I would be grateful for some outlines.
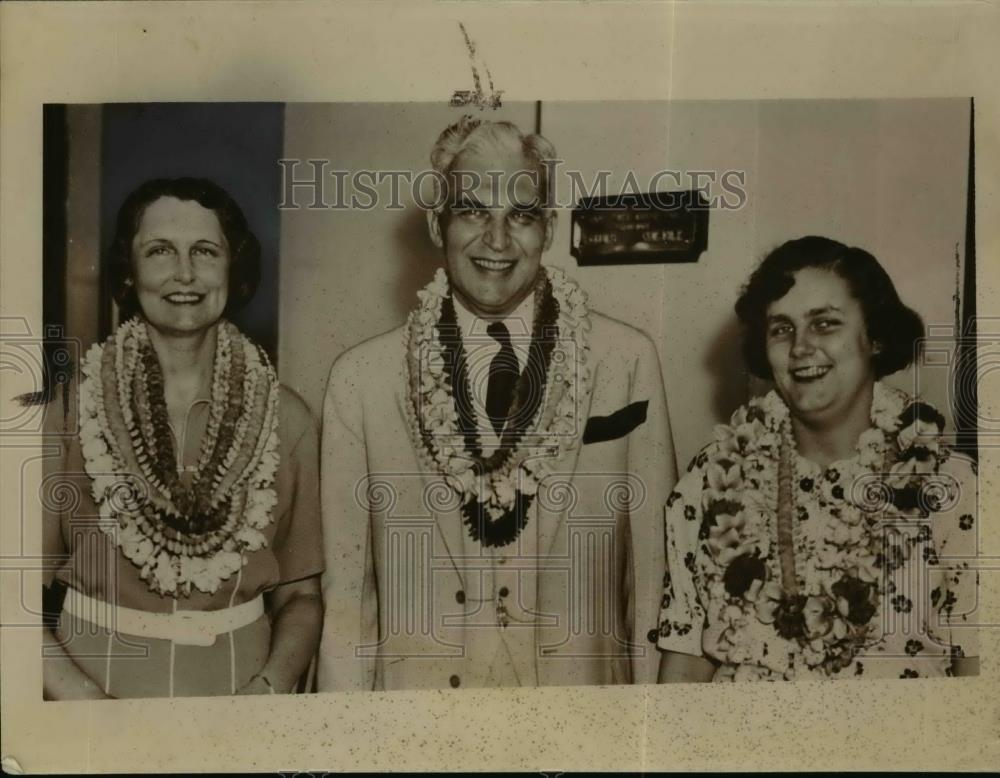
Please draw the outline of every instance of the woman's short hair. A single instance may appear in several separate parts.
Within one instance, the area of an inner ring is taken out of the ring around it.
[[[871,359],[877,379],[909,366],[919,352],[924,334],[924,325],[920,316],[902,302],[888,274],[875,257],[867,251],[820,236],[808,236],[786,242],[769,253],[751,275],[735,305],[736,313],[743,327],[743,354],[750,372],[763,379],[773,379],[766,348],[766,316],[769,305],[783,297],[794,286],[794,273],[806,268],[816,268],[834,272],[846,282],[852,294],[860,303],[869,339],[880,347]]]
[[[230,258],[227,302],[223,315],[230,315],[245,306],[255,294],[260,280],[261,250],[259,240],[251,230],[240,206],[224,189],[212,181],[202,178],[183,177],[151,179],[145,182],[132,191],[124,200],[118,212],[115,231],[108,253],[109,282],[111,293],[120,306],[122,320],[141,311],[133,283],[132,244],[147,206],[163,197],[172,197],[182,201],[193,201],[216,214],[229,248]]]
[[[464,151],[511,153],[521,153],[533,163],[538,172],[538,193],[543,204],[549,202],[549,172],[547,162],[555,160],[556,151],[552,143],[540,134],[525,135],[515,124],[508,121],[493,121],[476,118],[471,115],[464,115],[456,122],[447,127],[439,136],[430,154],[432,168],[446,180],[452,169],[456,158]],[[438,202],[442,202],[442,194],[439,190],[434,193]],[[440,178],[436,182],[440,187]]]

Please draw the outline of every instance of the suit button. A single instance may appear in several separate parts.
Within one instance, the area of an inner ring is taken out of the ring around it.
[[[658,629],[652,629],[648,631],[647,637],[648,641],[654,644],[658,642],[658,637],[659,633]]]
[[[449,682],[452,688],[458,688],[460,685],[460,677],[457,675],[452,675],[449,680]]]
[[[466,596],[464,590],[460,590],[456,592],[455,597],[456,601],[460,604],[464,604],[466,601]]]
[[[499,595],[502,599],[503,598],[507,597],[509,594],[509,590],[506,586],[501,587],[499,591]]]

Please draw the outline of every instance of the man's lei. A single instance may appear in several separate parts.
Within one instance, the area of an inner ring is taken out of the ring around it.
[[[439,472],[458,498],[470,536],[488,546],[501,546],[513,542],[528,520],[527,513],[542,481],[556,463],[579,441],[581,409],[586,408],[591,386],[587,337],[590,327],[585,293],[559,269],[544,268],[536,284],[536,308],[529,362],[519,379],[508,422],[496,451],[490,457],[483,457],[467,380],[462,339],[456,321],[446,273],[440,269],[431,283],[418,293],[420,304],[407,320],[407,378],[410,394],[407,412],[412,442],[428,469]]]

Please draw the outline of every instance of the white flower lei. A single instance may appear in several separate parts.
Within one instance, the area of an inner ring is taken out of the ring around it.
[[[463,434],[459,427],[453,392],[446,375],[444,356],[437,348],[437,326],[441,317],[442,303],[449,293],[447,274],[440,268],[431,283],[417,293],[421,304],[407,319],[407,377],[411,401],[405,405],[412,442],[427,469],[438,471],[464,504],[474,498],[485,505],[491,517],[497,518],[513,507],[518,491],[531,497],[558,461],[573,448],[579,437],[579,408],[586,408],[592,384],[587,336],[590,326],[586,293],[560,269],[544,268],[558,307],[558,333],[546,378],[545,395],[521,440],[501,466],[476,478],[473,459],[463,450]]]
[[[143,439],[142,420],[135,417],[132,406],[132,388],[136,373],[138,347],[149,343],[146,325],[135,318],[122,324],[106,343],[93,345],[83,360],[80,393],[80,437],[85,470],[92,480],[92,494],[99,508],[100,527],[140,571],[151,590],[163,594],[190,594],[192,586],[203,592],[214,593],[222,583],[249,561],[247,554],[268,544],[261,530],[270,523],[277,498],[273,484],[279,460],[277,423],[278,381],[273,368],[256,346],[226,321],[219,324],[209,420],[199,468],[208,459],[207,440],[217,433],[229,393],[228,356],[234,348],[241,349],[245,360],[243,387],[244,402],[234,432],[233,440],[213,481],[212,505],[217,508],[227,497],[231,502],[220,543],[177,542],[147,518],[150,510],[180,514],[171,494],[154,469],[148,452],[137,458],[134,446],[122,447],[107,416],[105,392],[109,390],[102,375],[106,349],[114,349],[115,389],[128,436],[135,443]],[[260,409],[255,411],[254,400],[256,392],[267,392]]]
[[[727,594],[722,575],[711,574],[707,583],[711,600],[720,604],[718,613],[710,613],[711,641],[720,645],[720,659],[735,665],[757,666],[780,675],[792,672],[787,654],[776,649],[761,655],[760,647],[776,638],[772,621],[783,595],[776,553],[780,450],[783,444],[797,462],[788,409],[775,390],[763,398],[756,398],[733,414],[730,424],[715,427],[715,444],[705,463],[706,487],[702,494],[704,511],[714,510],[715,523],[705,539],[721,571],[743,554],[772,560],[764,580],[754,579],[738,606]],[[948,452],[939,446],[937,426],[917,417],[903,430],[901,416],[910,399],[904,393],[875,382],[871,412],[872,426],[859,437],[857,457],[837,464],[835,481],[825,477],[814,487],[825,501],[838,505],[829,518],[825,546],[817,553],[819,577],[805,592],[806,625],[818,626],[816,637],[795,650],[810,668],[839,663],[844,639],[852,632],[863,642],[866,630],[848,625],[843,599],[838,597],[833,587],[846,575],[877,588],[880,582],[879,538],[870,539],[863,516],[894,509],[885,493],[887,486],[907,486],[936,471]],[[910,458],[893,463],[887,480],[881,471],[889,454],[907,452],[916,443],[930,454],[926,463]],[[796,518],[792,523],[794,551],[800,550]],[[793,490],[801,476],[793,469]]]

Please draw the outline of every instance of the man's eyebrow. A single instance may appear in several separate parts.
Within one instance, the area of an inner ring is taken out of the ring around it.
[[[462,193],[457,198],[453,206],[456,208],[484,208],[486,207],[478,197],[474,194]]]

